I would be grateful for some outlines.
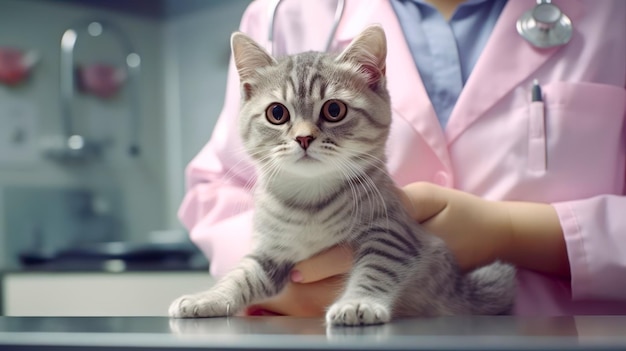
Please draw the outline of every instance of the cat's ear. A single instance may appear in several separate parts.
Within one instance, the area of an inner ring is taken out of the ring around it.
[[[385,74],[386,68],[386,62],[387,48],[386,39],[384,31],[380,25],[372,25],[363,30],[336,59],[339,62],[351,62],[357,64],[360,72],[367,76],[368,84],[374,88]]]
[[[248,80],[255,75],[257,69],[276,64],[276,60],[272,56],[268,54],[266,50],[249,37],[241,32],[234,32],[231,37],[231,48],[235,64],[239,74],[241,83],[244,84],[244,90],[252,89],[251,85],[246,86]],[[248,90],[246,93],[250,93]]]

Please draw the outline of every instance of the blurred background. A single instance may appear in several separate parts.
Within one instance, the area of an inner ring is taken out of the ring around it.
[[[184,191],[184,167],[208,140],[222,104],[230,50],[228,37],[237,27],[249,0],[0,0],[0,258],[2,313],[9,315],[32,314],[158,314],[166,309],[162,302],[194,286],[179,286],[196,278],[198,285],[204,284],[208,264],[190,243],[176,216]],[[34,308],[31,295],[38,291],[59,289],[60,298],[77,300],[70,292],[99,286],[94,277],[109,278],[96,290],[120,291],[117,300],[102,300],[100,310],[68,312],[68,307],[54,308],[61,301],[47,300]],[[153,307],[140,306],[141,290],[128,302],[137,306],[114,309],[121,296],[150,284],[142,283],[132,289],[129,284],[149,275],[156,280],[152,292],[166,285],[180,285],[175,289],[164,293]],[[182,277],[175,272],[198,272],[197,276],[167,283],[164,277]],[[54,285],[50,278],[73,279],[70,286]],[[115,289],[110,279],[126,279]]]

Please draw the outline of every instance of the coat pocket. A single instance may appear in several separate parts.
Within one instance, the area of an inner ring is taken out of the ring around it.
[[[547,167],[546,175],[558,181],[558,187],[573,189],[585,189],[584,193],[593,194],[614,191],[617,185],[623,185],[624,179],[623,167],[626,144],[625,130],[626,106],[626,90],[622,87],[610,85],[582,82],[554,82],[543,86],[545,119],[543,132],[545,136],[541,141],[541,122],[538,116],[539,105],[529,107],[529,115],[532,128],[529,134],[529,168],[541,171],[541,166],[544,156]],[[542,141],[546,147],[541,151]]]

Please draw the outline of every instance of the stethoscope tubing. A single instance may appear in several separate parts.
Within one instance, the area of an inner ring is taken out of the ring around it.
[[[267,37],[268,41],[268,49],[272,55],[276,54],[274,36],[277,15],[279,6],[283,3],[283,0],[270,0],[270,5],[268,8],[268,17],[270,20]],[[332,44],[342,18],[345,11],[345,0],[338,0],[334,15],[333,24],[329,35],[325,45],[324,51],[328,52],[331,48]]]
[[[530,10],[518,19],[516,23],[516,27],[520,35],[533,46],[539,48],[545,48],[555,46],[559,46],[567,44],[571,36],[572,29],[571,22],[567,16],[561,12],[562,20],[555,24],[562,27],[548,29],[543,32],[539,31],[538,33],[545,38],[550,35],[551,31],[559,30],[567,32],[558,42],[551,44],[546,44],[545,40],[542,41],[541,38],[535,38],[524,31],[527,26],[524,21],[538,21],[531,14],[533,10]],[[268,43],[267,49],[272,55],[276,54],[275,40],[274,35],[278,10],[279,6],[283,3],[283,0],[270,0],[270,5],[268,8],[268,17],[270,21],[267,35]],[[325,52],[330,51],[332,44],[345,10],[345,0],[338,0],[334,16],[333,23],[330,34],[325,45]],[[549,4],[559,10],[550,0],[537,0],[537,4],[535,8],[539,6]]]

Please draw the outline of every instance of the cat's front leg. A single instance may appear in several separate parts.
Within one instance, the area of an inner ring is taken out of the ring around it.
[[[189,318],[212,317],[229,316],[234,314],[241,308],[241,304],[236,301],[233,297],[234,289],[230,284],[220,284],[220,287],[215,287],[206,291],[194,294],[184,295],[176,299],[170,306],[168,312],[169,316],[175,318]]]
[[[402,239],[410,248],[401,250],[399,245],[391,246],[387,243],[391,241],[386,239],[381,241],[371,240],[362,244],[360,248],[355,252],[355,263],[344,293],[329,309],[326,314],[326,325],[344,325],[348,326],[380,324],[389,322],[392,317],[392,310],[397,298],[406,285],[409,274],[407,267],[412,265],[416,257],[416,244],[412,243],[410,239]],[[400,234],[394,234],[397,238]]]
[[[254,254],[244,258],[238,266],[216,283],[215,287],[200,293],[181,296],[170,305],[168,316],[178,318],[215,317],[234,315],[249,305],[276,294],[281,291],[288,279],[289,273],[293,266],[292,262],[279,262],[270,258],[266,255],[260,254]]]
[[[346,290],[342,296],[329,308],[326,314],[326,322],[328,326],[337,325],[353,326],[358,325],[370,325],[387,323],[391,320],[393,303],[397,294],[394,290],[393,285],[388,285],[376,280],[373,275],[367,273],[367,270],[359,269],[358,265],[354,270],[348,282]]]

